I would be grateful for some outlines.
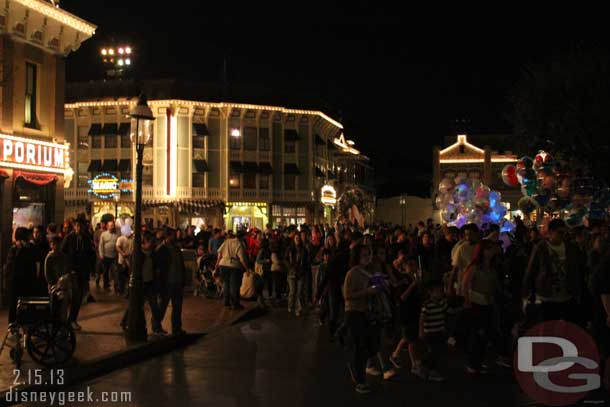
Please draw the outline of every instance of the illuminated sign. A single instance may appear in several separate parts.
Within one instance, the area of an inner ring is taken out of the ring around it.
[[[72,173],[69,163],[69,146],[66,144],[60,144],[13,136],[0,134],[0,167],[4,167],[56,173],[65,174]]]
[[[335,188],[330,185],[324,185],[321,190],[321,203],[326,206],[335,206],[336,204],[336,192]]]
[[[116,191],[118,189],[125,193],[129,193],[133,192],[133,181],[125,179],[120,180],[114,175],[106,173],[103,173],[88,181],[90,188],[88,191],[98,197],[104,199],[108,199],[113,198]]]

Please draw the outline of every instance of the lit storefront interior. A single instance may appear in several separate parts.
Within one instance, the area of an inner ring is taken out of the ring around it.
[[[260,230],[264,229],[268,222],[268,207],[267,203],[235,202],[228,202],[225,208],[225,224],[228,229],[235,231],[244,227],[255,227]]]
[[[306,224],[307,219],[307,210],[305,206],[292,206],[272,205],[272,211],[273,227],[296,225]]]

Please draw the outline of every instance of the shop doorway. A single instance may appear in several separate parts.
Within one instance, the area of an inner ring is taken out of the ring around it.
[[[251,205],[232,205],[228,211],[225,220],[227,227],[231,230],[236,231],[241,228],[250,228],[255,227],[260,230],[263,230],[265,226],[268,222],[268,218],[266,212],[266,207],[255,206]]]

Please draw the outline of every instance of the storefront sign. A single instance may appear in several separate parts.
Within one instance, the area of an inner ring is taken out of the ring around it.
[[[0,167],[4,167],[56,173],[66,174],[72,171],[69,166],[69,149],[68,145],[47,142],[31,139],[0,134]]]
[[[321,190],[321,202],[323,205],[330,206],[335,206],[336,204],[336,192],[335,188],[330,185],[324,185]]]
[[[92,180],[88,180],[91,186],[89,192],[100,198],[104,199],[108,199],[114,196],[115,191],[119,186],[119,180],[117,177],[110,174],[101,174],[97,176]]]

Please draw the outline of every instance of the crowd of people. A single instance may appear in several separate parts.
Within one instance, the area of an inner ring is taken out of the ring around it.
[[[346,224],[255,228],[226,232],[220,229],[187,227],[185,231],[166,228],[142,231],[143,275],[146,302],[150,308],[152,333],[165,334],[161,322],[170,301],[172,302],[172,334],[182,334],[181,315],[184,287],[192,282],[196,287],[208,282],[225,306],[239,311],[242,300],[257,300],[261,306],[284,307],[295,317],[316,311],[319,325],[327,330],[331,341],[351,344],[354,356],[348,365],[357,393],[368,393],[367,376],[381,376],[389,380],[408,364],[411,373],[425,380],[444,381],[439,362],[448,347],[464,349],[465,372],[474,376],[485,374],[490,362],[510,368],[516,340],[530,327],[539,321],[562,320],[572,322],[587,330],[598,343],[603,360],[610,353],[610,255],[607,223],[591,221],[588,225],[569,229],[561,219],[551,220],[542,231],[517,219],[514,233],[501,233],[497,225],[468,224],[460,228],[420,221],[416,226],[374,225],[362,230]],[[14,320],[17,297],[52,291],[62,275],[71,273],[74,286],[68,320],[76,330],[80,303],[94,300],[88,290],[90,279],[121,296],[128,293],[133,238],[131,229],[118,231],[112,220],[93,229],[82,218],[65,224],[59,232],[55,226],[17,229],[9,258],[9,291],[12,295],[9,322]],[[197,252],[197,270],[191,274],[183,262],[183,249]],[[383,344],[390,343],[392,350],[385,353]],[[127,311],[121,325],[127,329]]]

